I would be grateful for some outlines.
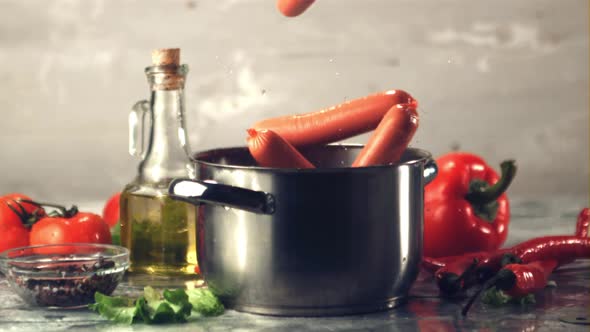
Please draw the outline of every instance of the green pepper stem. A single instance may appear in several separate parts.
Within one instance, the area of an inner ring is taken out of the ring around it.
[[[445,273],[439,281],[439,287],[444,296],[450,297],[455,295],[459,292],[465,289],[465,279],[472,278],[475,273],[476,273],[479,262],[478,258],[474,258],[472,263],[464,270],[462,274],[458,276],[454,273]]]
[[[502,269],[493,277],[484,283],[473,295],[468,301],[466,305],[463,307],[461,312],[463,316],[466,316],[471,307],[474,303],[479,297],[482,292],[499,284],[502,284],[504,290],[513,287],[516,281],[516,277],[512,271]],[[511,282],[513,286],[508,286]]]
[[[516,173],[516,164],[514,160],[506,160],[501,163],[501,176],[499,180],[493,185],[485,189],[479,191],[475,191],[471,190],[466,194],[465,199],[471,203],[475,205],[484,205],[494,201],[498,199],[507,189],[511,183]]]

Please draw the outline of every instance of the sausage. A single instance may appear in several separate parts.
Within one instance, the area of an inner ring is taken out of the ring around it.
[[[277,0],[277,6],[278,10],[285,16],[289,17],[293,17],[298,16],[304,12],[315,0]]]
[[[417,129],[419,122],[418,114],[414,105],[408,104],[399,104],[392,107],[383,118],[365,146],[352,164],[353,167],[360,167],[385,164],[390,164],[398,162]]]
[[[417,101],[409,94],[402,90],[389,90],[353,100],[325,109],[305,114],[284,116],[262,120],[252,125],[255,130],[268,129],[274,131],[291,144],[296,147],[306,146],[316,144],[324,144],[334,142],[368,132],[376,128],[386,113],[396,104],[408,104],[417,107]]]
[[[296,149],[279,135],[271,130],[262,130],[248,129],[247,145],[251,154],[260,166],[266,167],[285,168],[315,168],[315,166],[310,162]]]

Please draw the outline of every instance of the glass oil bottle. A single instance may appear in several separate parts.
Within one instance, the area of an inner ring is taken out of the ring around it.
[[[121,195],[121,243],[130,250],[130,281],[147,280],[154,286],[153,280],[168,280],[179,283],[185,280],[197,280],[196,233],[196,207],[190,204],[168,198],[168,186],[173,178],[194,178],[195,172],[190,156],[190,151],[185,124],[184,84],[189,67],[180,64],[179,49],[163,49],[152,52],[152,65],[145,69],[151,93],[150,99],[137,102],[129,115],[130,137],[130,154],[141,158],[136,178],[126,186]],[[148,128],[144,128],[145,121],[151,124]]]

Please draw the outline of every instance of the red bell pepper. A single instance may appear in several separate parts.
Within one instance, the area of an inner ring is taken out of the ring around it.
[[[504,161],[501,165],[501,177],[481,158],[470,153],[452,152],[437,159],[439,172],[435,180],[425,188],[424,237],[424,255],[432,258],[460,255],[470,252],[497,250],[506,240],[510,216],[509,201],[505,192],[512,180],[516,172],[516,166],[513,160]]]

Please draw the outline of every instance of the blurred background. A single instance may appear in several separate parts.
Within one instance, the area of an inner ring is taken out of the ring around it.
[[[501,160],[514,157],[521,168],[509,193],[521,197],[556,195],[588,201],[589,181],[589,53],[588,0],[498,0],[493,2],[458,0],[319,0],[302,16],[288,19],[279,14],[272,0],[146,0],[140,1],[0,0],[0,156],[0,186],[2,193],[18,191],[37,198],[58,201],[104,200],[134,178],[138,161],[127,154],[127,117],[131,104],[150,95],[143,70],[149,63],[152,48],[181,47],[181,60],[190,66],[186,89],[187,117],[191,144],[193,151],[245,144],[246,128],[257,120],[273,116],[312,111],[393,87],[408,91],[420,101],[421,125],[411,145],[429,150],[436,156],[455,149],[477,153],[497,168]],[[367,134],[347,141],[366,142]]]

